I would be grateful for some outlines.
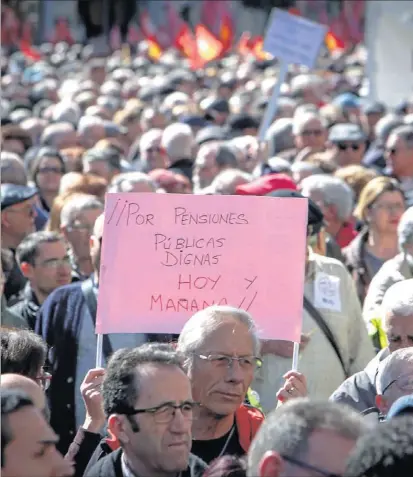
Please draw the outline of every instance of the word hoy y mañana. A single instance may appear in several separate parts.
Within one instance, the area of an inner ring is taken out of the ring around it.
[[[229,212],[223,213],[192,213],[183,207],[174,207],[174,223],[181,226],[206,224],[209,225],[220,225],[224,224],[233,225],[246,225],[249,223],[247,217],[242,213]],[[144,226],[142,225],[152,226],[156,225],[155,215],[152,213],[144,213],[139,204],[131,201],[118,199],[107,221],[108,226],[110,224],[117,226],[120,224]]]

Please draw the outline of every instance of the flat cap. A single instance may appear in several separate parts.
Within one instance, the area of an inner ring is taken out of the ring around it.
[[[6,183],[8,184],[1,184],[1,208],[2,212],[6,208],[25,201],[33,197],[38,193],[37,189],[32,187]]]
[[[329,141],[334,143],[346,141],[362,142],[366,140],[366,135],[358,125],[351,123],[345,123],[341,124],[337,124],[332,127],[329,132]]]

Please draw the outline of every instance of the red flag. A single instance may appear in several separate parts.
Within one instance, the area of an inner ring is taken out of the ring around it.
[[[205,64],[216,59],[222,54],[223,50],[223,43],[216,38],[204,25],[197,25],[195,29],[196,44],[199,58],[202,60],[203,64]]]
[[[150,58],[156,61],[158,61],[161,56],[163,52],[161,47],[155,38],[149,38],[146,40],[148,44],[148,51],[147,53]]]
[[[252,53],[252,41],[251,36],[249,32],[244,32],[242,34],[237,47],[238,50],[241,55],[246,56],[251,53]]]
[[[232,20],[228,14],[225,14],[222,20],[220,29],[220,33],[219,37],[221,41],[223,49],[223,52],[227,52],[231,49],[234,37],[234,30]]]
[[[262,36],[255,36],[251,41],[251,51],[258,60],[264,60],[270,58],[270,55],[263,51],[263,45],[264,41]]]
[[[191,68],[195,69],[200,67],[202,63],[200,60],[198,53],[197,41],[196,41],[195,37],[187,24],[184,24],[175,39],[174,46],[185,56],[190,60]]]
[[[41,59],[41,54],[38,50],[34,49],[30,43],[26,40],[21,40],[20,43],[20,50],[27,59],[30,59],[34,61],[37,61]]]
[[[331,31],[330,31],[326,34],[325,39],[325,43],[327,47],[330,52],[336,51],[345,48],[345,45],[343,41],[339,38]]]

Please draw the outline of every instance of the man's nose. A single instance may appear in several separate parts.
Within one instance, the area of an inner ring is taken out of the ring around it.
[[[53,452],[53,456],[51,457],[50,461],[52,465],[52,471],[49,477],[71,477],[74,473],[74,469],[73,462],[68,460],[64,459],[60,452],[55,449]]]
[[[192,424],[192,420],[185,417],[180,409],[176,409],[174,416],[171,422],[170,428],[172,432],[179,433],[185,433],[191,428]]]
[[[238,360],[233,360],[231,364],[229,365],[227,373],[228,379],[230,381],[239,382],[243,381],[244,375],[244,373],[240,364]]]

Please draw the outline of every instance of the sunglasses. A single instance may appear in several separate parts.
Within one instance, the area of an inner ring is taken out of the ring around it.
[[[339,150],[344,151],[351,149],[354,151],[358,151],[360,149],[361,145],[362,144],[352,143],[354,144],[341,143],[337,143],[337,146]]]
[[[150,153],[159,152],[157,153],[162,152],[162,148],[160,147],[153,147],[146,149],[146,151],[144,152]]]

